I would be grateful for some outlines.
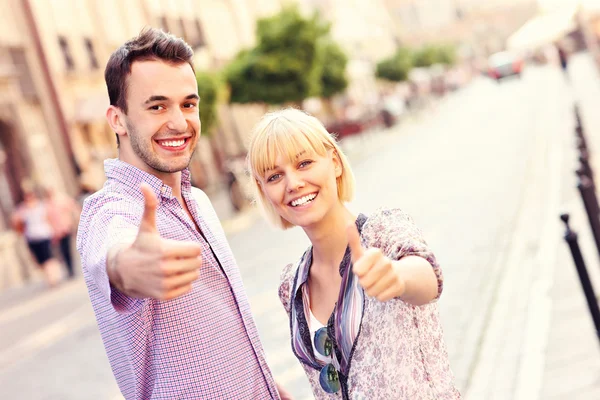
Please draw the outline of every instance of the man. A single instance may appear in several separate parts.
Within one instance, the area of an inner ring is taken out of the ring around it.
[[[191,187],[188,166],[200,133],[197,84],[192,64],[192,49],[182,40],[155,29],[147,29],[115,51],[109,60],[104,74],[111,104],[105,116],[117,136],[119,158],[105,161],[107,180],[102,190],[85,200],[79,228],[77,246],[82,258],[84,276],[111,366],[122,393],[128,399],[280,399],[279,393],[267,364],[237,266],[210,201],[202,191]]]

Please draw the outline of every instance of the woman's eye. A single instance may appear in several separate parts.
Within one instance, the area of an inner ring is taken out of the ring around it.
[[[278,179],[280,175],[278,174],[274,174],[272,175],[267,178],[267,182],[272,182]]]
[[[306,161],[302,161],[299,165],[299,167],[303,168],[304,167],[305,167],[311,164],[313,162],[310,160],[304,160]]]

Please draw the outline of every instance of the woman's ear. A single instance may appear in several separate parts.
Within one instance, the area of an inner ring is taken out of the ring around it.
[[[335,174],[336,178],[342,177],[341,176],[343,172],[343,166],[340,158],[338,153],[334,150],[332,153],[332,159],[334,166]]]

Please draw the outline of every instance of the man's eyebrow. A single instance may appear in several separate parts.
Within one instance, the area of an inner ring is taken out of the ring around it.
[[[148,104],[157,101],[164,101],[169,100],[168,97],[161,95],[152,95],[154,96],[150,96],[144,103],[144,104]]]
[[[169,98],[163,95],[153,95],[148,98],[144,103],[145,104],[154,103],[152,102],[161,101],[167,101],[170,99]],[[184,98],[186,99],[184,100],[189,100],[193,99],[198,100],[200,99],[198,95],[196,94],[190,94]]]

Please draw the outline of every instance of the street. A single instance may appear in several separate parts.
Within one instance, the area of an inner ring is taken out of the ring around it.
[[[436,255],[445,275],[445,288],[439,303],[452,367],[464,398],[525,399],[542,385],[543,366],[535,357],[533,344],[548,336],[545,319],[551,311],[536,301],[536,285],[550,285],[557,246],[563,246],[557,214],[572,166],[573,94],[561,71],[554,66],[529,66],[521,77],[497,83],[482,77],[388,131],[370,133],[345,143],[357,179],[357,196],[350,209],[367,215],[379,207],[401,207],[413,217]],[[35,287],[9,294],[7,302],[0,301],[0,397],[4,399],[117,399],[121,398],[105,354],[83,281],[79,279],[50,292]],[[269,363],[277,380],[299,400],[312,398],[304,373],[290,350],[288,320],[276,294],[282,267],[298,258],[309,243],[301,230],[276,231],[260,218],[228,237],[241,270]]]

